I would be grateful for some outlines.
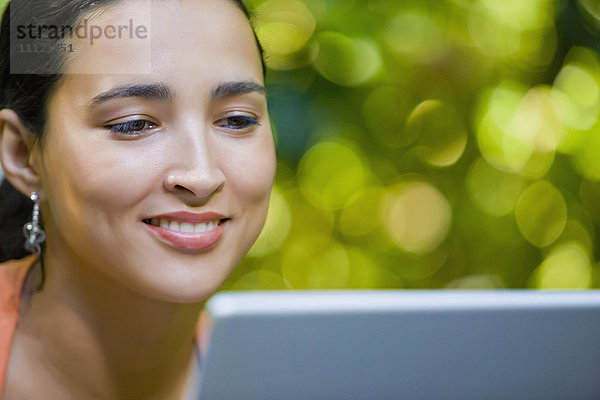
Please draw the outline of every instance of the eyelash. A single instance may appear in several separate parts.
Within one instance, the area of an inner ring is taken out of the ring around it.
[[[110,130],[113,133],[123,135],[138,136],[142,134],[147,130],[155,128],[157,124],[147,120],[142,119],[138,120],[133,120],[111,125],[106,125],[105,128]],[[138,129],[133,129],[137,127]]]
[[[158,125],[145,119],[141,119],[137,120],[132,120],[121,123],[105,125],[105,128],[118,135],[135,136],[140,136],[147,130],[155,128]],[[251,116],[241,115],[234,115],[217,120],[215,123],[218,127],[234,130],[243,130],[253,126],[261,126],[261,123],[255,118]]]
[[[245,115],[234,115],[232,116],[226,117],[216,121],[215,124],[220,127],[233,130],[243,130],[248,128],[252,126],[261,126],[260,122],[254,117]]]

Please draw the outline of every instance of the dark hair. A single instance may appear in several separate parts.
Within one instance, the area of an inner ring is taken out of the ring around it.
[[[45,73],[63,70],[64,54],[59,52],[41,54],[33,52],[21,60],[19,74],[11,74],[11,56],[16,50],[10,39],[11,27],[26,26],[33,23],[38,26],[60,26],[65,25],[76,26],[80,19],[99,9],[123,0],[20,0],[10,2],[4,12],[0,26],[0,109],[9,108],[15,111],[21,119],[25,127],[33,133],[37,140],[43,137],[47,116],[47,106],[48,100],[62,78],[61,73]],[[0,185],[0,262],[24,257],[28,254],[24,247],[23,225],[31,218],[32,202],[9,183],[7,179],[3,179]],[[229,0],[234,2],[244,13],[252,25],[252,19],[242,0]],[[266,72],[263,50],[253,29],[262,65],[264,75]]]

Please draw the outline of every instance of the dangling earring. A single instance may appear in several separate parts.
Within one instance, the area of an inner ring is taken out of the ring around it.
[[[30,198],[34,203],[32,217],[32,221],[25,224],[23,228],[23,232],[26,239],[25,242],[25,249],[30,252],[39,254],[41,250],[40,244],[44,242],[45,238],[45,233],[39,224],[40,207],[39,206],[39,196],[37,192],[32,192]]]

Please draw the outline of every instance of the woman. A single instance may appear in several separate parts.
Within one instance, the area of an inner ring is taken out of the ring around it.
[[[92,1],[65,1],[35,3],[38,24],[52,27],[40,17],[61,15],[74,27],[88,28],[88,35],[72,34],[44,58],[45,73],[56,68],[60,74],[9,76],[6,62],[1,69],[4,99],[0,113],[0,151],[5,177],[12,186],[40,207],[39,223],[34,215],[25,231],[33,251],[38,243],[42,254],[0,266],[4,310],[0,316],[0,387],[5,399],[118,399],[179,399],[184,393],[194,364],[195,333],[204,301],[215,292],[252,245],[263,226],[275,172],[274,146],[266,106],[261,53],[242,4],[234,0]],[[28,39],[53,32],[25,24],[23,31]],[[7,57],[7,13],[3,22],[2,58]],[[124,24],[140,35],[128,35]]]

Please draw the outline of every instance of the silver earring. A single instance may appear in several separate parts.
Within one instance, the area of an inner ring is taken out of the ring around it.
[[[32,217],[32,221],[25,224],[23,228],[23,232],[26,239],[25,242],[25,249],[30,252],[39,254],[41,250],[40,244],[44,242],[45,238],[45,233],[39,224],[40,209],[39,204],[39,196],[37,192],[32,192],[30,198],[34,203]]]

